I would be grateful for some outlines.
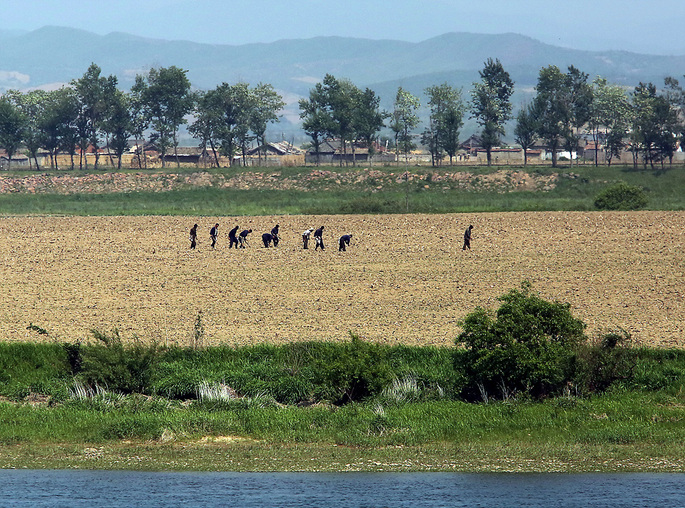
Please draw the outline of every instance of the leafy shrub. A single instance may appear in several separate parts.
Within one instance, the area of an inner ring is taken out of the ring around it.
[[[339,404],[362,400],[367,397],[380,394],[385,386],[389,385],[393,381],[394,376],[391,368],[382,352],[381,346],[364,342],[356,334],[351,334],[351,341],[329,350],[332,354],[329,358],[324,355],[315,358],[314,367],[315,376],[314,381],[316,398],[332,401]]]
[[[95,330],[90,331],[99,343],[82,348],[81,355],[81,370],[78,377],[84,382],[90,385],[99,385],[111,391],[118,391],[124,393],[145,393],[149,388],[157,355],[157,345],[144,346],[138,342],[131,347],[125,347],[117,330],[110,336]]]
[[[643,208],[647,205],[647,199],[642,188],[637,186],[632,186],[624,182],[620,182],[605,189],[597,195],[594,204],[597,209],[604,210],[635,210]]]
[[[611,331],[601,336],[592,343],[587,344],[580,348],[578,356],[578,368],[577,383],[584,391],[593,392],[602,392],[606,390],[617,381],[631,379],[636,365],[637,357],[637,351],[632,346],[630,334],[624,330],[620,329],[615,331]]]
[[[467,383],[463,395],[469,400],[485,399],[499,395],[503,398],[523,393],[538,398],[559,393],[573,377],[575,353],[578,346],[585,340],[584,323],[572,316],[568,304],[552,303],[530,293],[530,283],[524,282],[521,290],[512,290],[498,299],[503,303],[493,317],[492,313],[480,307],[466,317],[462,323],[463,331],[457,338],[457,343],[466,347],[464,354],[457,356],[457,367],[465,372]]]

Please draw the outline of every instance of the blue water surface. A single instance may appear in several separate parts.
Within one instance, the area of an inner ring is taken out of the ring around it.
[[[490,474],[438,473],[228,473],[20,470],[0,470],[0,506],[17,507],[168,507],[185,506],[222,507],[373,507],[595,507],[685,507],[685,474]]]

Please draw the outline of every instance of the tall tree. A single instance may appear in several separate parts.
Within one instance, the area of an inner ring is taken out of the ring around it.
[[[64,87],[60,89],[59,104],[60,116],[62,120],[58,127],[59,131],[59,149],[64,152],[70,154],[70,169],[73,170],[75,166],[74,158],[77,150],[78,136],[78,126],[77,124],[79,112],[79,104],[76,92],[72,87]]]
[[[348,80],[344,79],[338,79],[327,73],[322,82],[326,110],[329,116],[328,127],[328,133],[331,137],[339,139],[341,143],[342,153],[340,164],[347,163],[347,144],[354,142],[355,128],[355,111],[359,102],[360,90]]]
[[[420,100],[400,86],[395,97],[391,118],[390,128],[394,132],[395,136],[396,158],[399,163],[399,155],[400,151],[405,154],[405,162],[407,162],[410,151],[415,148],[415,144],[412,139],[412,132],[419,124],[419,117],[417,113],[420,106]]]
[[[38,126],[40,134],[40,145],[49,152],[51,169],[55,169],[57,166],[56,154],[61,147],[61,136],[63,132],[62,126],[69,123],[71,119],[65,117],[65,112],[62,108],[64,95],[63,89],[47,92],[43,99],[42,115],[38,120]]]
[[[12,100],[12,96],[18,99],[18,91],[14,94],[6,94],[0,97],[0,147],[6,151],[8,156],[8,169],[11,169],[11,160],[19,148],[23,139],[26,120],[16,102]]]
[[[225,82],[201,95],[198,105],[198,117],[192,131],[196,137],[200,136],[208,141],[214,151],[217,144],[221,154],[229,158],[229,165],[233,165],[235,156],[240,150],[245,165],[247,147],[252,138],[250,128],[254,103],[254,96],[251,92],[247,83],[239,83],[232,85]],[[219,160],[215,158],[217,165]]]
[[[571,65],[566,75],[567,85],[568,117],[567,119],[568,123],[566,130],[565,143],[570,155],[570,163],[573,167],[573,153],[577,151],[580,138],[580,129],[590,120],[593,97],[593,89],[587,81],[589,76]]]
[[[665,78],[665,91],[664,95],[674,111],[676,116],[674,126],[676,137],[676,141],[682,146],[685,142],[685,92],[677,79],[669,76]]]
[[[252,91],[254,102],[250,120],[251,129],[254,134],[258,146],[264,146],[266,143],[266,134],[267,125],[278,121],[279,117],[279,113],[285,106],[282,96],[275,91],[272,85],[268,84],[259,83]],[[259,155],[259,161],[261,165],[261,149]]]
[[[159,148],[163,167],[165,167],[165,158],[169,148],[173,148],[176,156],[177,166],[180,165],[177,155],[179,127],[186,122],[185,116],[192,110],[194,98],[190,91],[191,85],[187,77],[187,71],[174,66],[164,68],[152,69],[141,79],[136,80],[134,93],[142,98],[152,128],[154,132],[153,137]]]
[[[101,75],[101,68],[93,62],[82,77],[71,82],[76,91],[81,107],[79,124],[81,132],[81,147],[82,153],[86,152],[88,145],[92,146],[95,154],[94,168],[97,169],[99,161],[100,132],[106,109],[105,96],[105,89],[116,85],[116,78],[111,75],[109,79]],[[86,157],[86,170],[88,165]]]
[[[136,75],[134,84],[131,88],[129,105],[130,109],[132,135],[134,136],[136,145],[136,156],[138,160],[138,168],[147,168],[147,159],[145,155],[145,133],[149,127],[151,122],[150,111],[146,104],[147,83],[144,75]]]
[[[355,133],[355,137],[361,140],[368,150],[369,158],[373,157],[374,153],[374,144],[378,136],[379,131],[384,127],[384,121],[390,115],[386,112],[380,110],[380,99],[373,90],[366,88],[364,91],[357,94],[357,102],[353,112],[353,129]]]
[[[300,117],[302,120],[302,127],[305,132],[312,140],[312,147],[316,156],[316,164],[320,164],[320,149],[321,143],[329,131],[329,123],[330,119],[327,111],[324,91],[321,83],[317,83],[314,88],[310,89],[309,95],[309,99],[303,99],[299,100]]]
[[[464,106],[460,90],[445,83],[443,84],[426,88],[425,92],[428,98],[428,104],[430,109],[429,126],[424,132],[423,139],[428,145],[431,152],[433,165],[439,164],[445,152],[449,157],[451,166],[459,146],[459,133],[463,123]]]
[[[634,112],[634,119],[632,127],[632,135],[636,150],[642,151],[645,168],[648,163],[653,170],[655,161],[663,163],[664,157],[672,157],[675,147],[677,124],[677,115],[666,96],[658,94],[655,84],[649,83],[640,83],[632,93],[632,101]]]
[[[254,138],[254,135],[251,130],[251,124],[252,112],[254,108],[254,97],[247,83],[238,83],[230,88],[229,100],[233,103],[232,107],[236,117],[236,121],[232,133],[234,137],[234,141],[240,149],[243,166],[247,166],[247,150],[249,145]]]
[[[557,66],[552,65],[540,69],[539,74],[534,105],[537,116],[537,135],[545,142],[547,147],[552,153],[552,166],[557,167],[558,150],[563,140],[568,133],[568,128],[570,115],[568,97],[568,82],[566,77]]]
[[[43,139],[41,128],[46,105],[47,92],[42,90],[33,90],[23,94],[17,94],[18,105],[25,119],[23,141],[29,156],[29,163],[31,168],[31,159],[35,160],[36,169],[40,169],[37,154],[41,147]]]
[[[619,156],[624,144],[624,139],[627,134],[630,123],[631,108],[625,91],[622,87],[609,84],[606,79],[598,76],[593,82],[593,99],[591,104],[588,124],[595,146],[595,167],[599,164],[598,152],[600,144],[603,143],[605,147],[605,160],[610,166],[613,157]]]
[[[511,95],[513,94],[514,84],[510,77],[509,73],[505,71],[500,61],[489,59],[485,63],[483,70],[479,72],[482,81],[473,84],[471,105],[472,111],[472,117],[477,119],[478,124],[482,127],[481,136],[481,142],[486,151],[488,165],[491,165],[491,151],[493,147],[498,146],[501,142],[501,136],[505,135],[505,122],[511,118],[512,107],[510,101]]]
[[[212,156],[216,167],[220,167],[220,163],[218,157],[220,117],[218,114],[218,108],[216,103],[215,105],[216,94],[209,92],[197,92],[196,99],[195,120],[189,127],[189,133],[195,138],[199,140],[199,148],[201,148],[203,157],[207,152],[207,145],[209,144],[212,151]]]
[[[528,151],[534,144],[537,138],[537,132],[538,128],[537,121],[537,112],[534,104],[528,104],[520,109],[516,117],[516,123],[514,131],[515,140],[522,148],[524,155],[524,166],[527,165],[528,157]]]
[[[117,167],[121,170],[123,153],[127,150],[129,137],[134,133],[134,126],[133,119],[131,114],[132,110],[130,106],[131,102],[131,97],[123,91],[115,89],[112,94],[107,96],[107,110],[103,125],[103,129],[108,133],[110,153],[113,149],[117,159]]]

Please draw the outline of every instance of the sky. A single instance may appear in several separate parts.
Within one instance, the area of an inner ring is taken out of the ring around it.
[[[583,50],[623,50],[648,54],[685,55],[685,31],[682,27],[683,0],[391,0],[343,0],[92,0],[0,0],[0,10],[3,14],[0,30],[34,30],[47,25],[73,27],[104,35],[111,32],[123,32],[150,38],[236,45],[323,36],[340,36],[374,39],[390,39],[418,42],[449,32],[496,33],[519,33],[549,44]]]

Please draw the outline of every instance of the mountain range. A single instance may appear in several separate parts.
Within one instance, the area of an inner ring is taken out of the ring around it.
[[[478,72],[488,58],[498,58],[515,82],[516,92],[514,102],[522,103],[531,95],[541,68],[553,64],[565,71],[570,64],[589,74],[591,80],[599,74],[616,84],[632,87],[641,82],[652,82],[660,86],[666,76],[681,77],[685,72],[685,56],[658,56],[619,51],[583,51],[549,45],[526,36],[513,33],[490,35],[471,33],[449,33],[420,42],[335,37],[283,40],[271,43],[236,45],[217,45],[152,39],[116,32],[104,36],[72,28],[48,26],[34,31],[0,31],[0,92],[10,88],[23,90],[35,88],[53,89],[80,77],[93,62],[99,65],[105,75],[116,74],[122,88],[131,87],[136,74],[144,74],[151,68],[175,65],[188,70],[188,76],[195,89],[210,89],[223,82],[271,83],[288,103],[282,124],[298,123],[297,99],[308,95],[309,89],[327,73],[350,80],[359,87],[371,87],[382,98],[382,107],[390,110],[397,87],[401,86],[420,97],[426,87],[446,82],[463,89],[465,100],[473,82],[479,79]]]

